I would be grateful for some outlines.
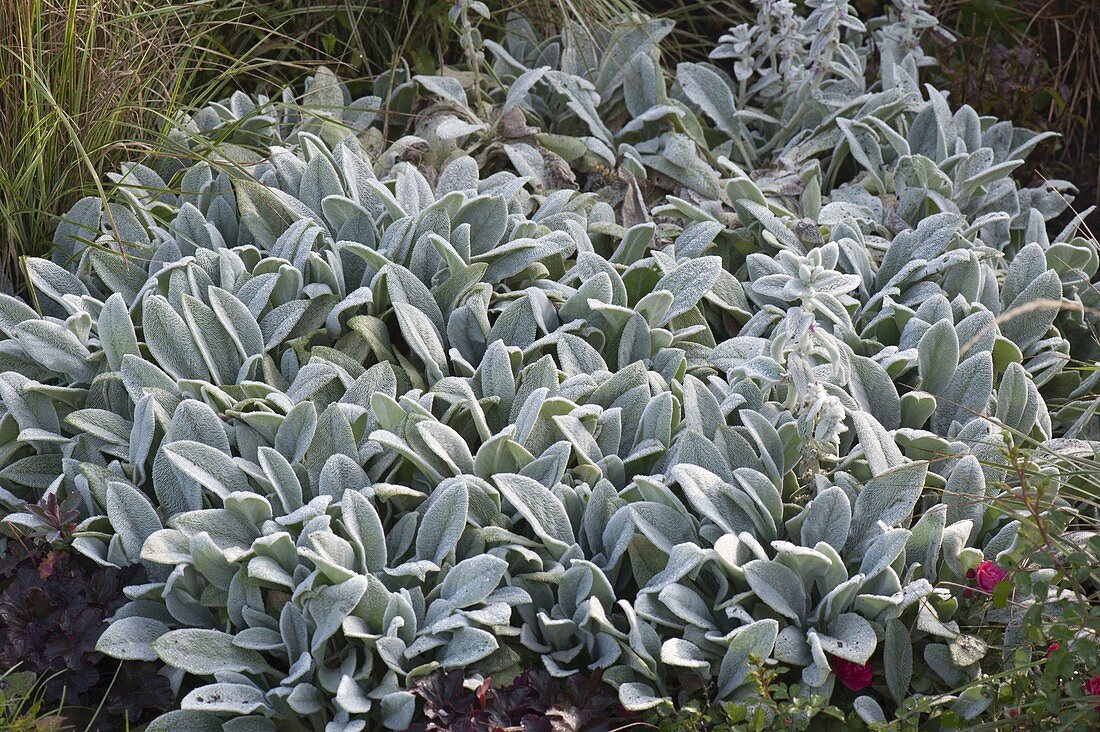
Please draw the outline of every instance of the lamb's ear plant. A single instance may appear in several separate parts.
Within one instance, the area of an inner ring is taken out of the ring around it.
[[[709,63],[664,70],[658,44],[668,25],[636,17],[594,38],[573,31],[540,43],[517,17],[500,43],[480,39],[478,3],[455,5],[470,68],[420,76],[395,69],[358,100],[327,70],[276,99],[239,94],[181,120],[173,145],[204,154],[202,163],[124,166],[107,209],[94,197],[78,203],[57,235],[57,260],[26,259],[33,299],[0,298],[0,493],[11,528],[41,529],[39,517],[18,507],[44,494],[78,498],[84,514],[72,544],[103,566],[143,565],[150,581],[134,588],[98,644],[111,657],[162,662],[179,702],[149,730],[407,728],[417,713],[415,685],[442,670],[502,683],[534,664],[556,677],[598,671],[630,711],[666,707],[699,692],[766,718],[775,712],[752,669],[776,667],[819,708],[841,703],[867,723],[886,722],[913,697],[932,698],[970,719],[987,708],[972,692],[948,693],[997,671],[992,647],[1019,644],[1019,616],[993,617],[999,638],[978,637],[962,620],[959,598],[975,572],[1013,556],[1028,508],[991,502],[1020,483],[1006,449],[1065,440],[1094,453],[1097,445],[1096,250],[1074,224],[1051,237],[1045,224],[1065,206],[1056,186],[1022,189],[1010,175],[1038,137],[963,109],[952,112],[941,93],[917,85],[926,15],[912,1],[865,25],[844,1],[820,0],[803,17],[790,2],[761,2],[757,25],[731,29]],[[1080,499],[1070,476],[1047,466],[1052,494],[1070,511]]]

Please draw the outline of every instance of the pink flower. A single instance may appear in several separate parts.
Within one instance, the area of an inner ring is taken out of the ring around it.
[[[1060,649],[1060,645],[1058,642],[1054,642],[1049,646],[1044,655],[1044,657],[1049,658],[1050,655]]]
[[[1090,696],[1100,696],[1100,676],[1093,677],[1084,682],[1083,687],[1084,693]],[[1100,712],[1100,703],[1095,707],[1098,712]]]
[[[852,691],[859,691],[869,686],[872,682],[873,672],[870,663],[864,664],[859,664],[837,657],[830,657],[830,666],[841,682],[846,688]]]
[[[978,565],[974,578],[978,589],[985,593],[992,593],[997,584],[1008,577],[1009,572],[992,561],[983,561]]]

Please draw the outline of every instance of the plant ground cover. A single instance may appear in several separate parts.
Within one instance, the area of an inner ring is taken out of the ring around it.
[[[0,291],[22,291],[27,275],[19,266],[19,256],[41,256],[49,251],[53,232],[73,203],[87,194],[105,198],[113,183],[105,175],[123,161],[160,152],[164,135],[182,111],[199,107],[238,88],[280,88],[283,84],[300,82],[310,69],[328,63],[348,78],[360,81],[384,72],[401,58],[409,58],[416,69],[429,71],[454,53],[447,18],[448,0],[403,0],[381,3],[357,1],[319,5],[277,0],[178,0],[168,3],[145,0],[6,0],[0,4],[0,121],[6,134],[0,137],[0,156],[6,163],[0,170]],[[636,9],[629,0],[525,0],[521,7],[549,27],[563,16],[600,23]],[[514,7],[513,3],[493,2],[494,10]]]
[[[606,27],[565,22],[559,34],[462,0],[448,14],[460,55],[427,74],[402,62],[368,82],[346,85],[325,67],[280,95],[235,94],[176,119],[155,157],[112,173],[110,192],[78,200],[57,228],[51,258],[27,258],[28,298],[0,297],[0,491],[10,559],[2,590],[11,613],[57,598],[33,586],[33,574],[106,572],[131,584],[90,616],[114,615],[82,663],[155,664],[174,701],[146,730],[538,729],[603,729],[630,723],[668,729],[1090,727],[1097,722],[1096,534],[1100,424],[1098,245],[1078,223],[1053,229],[1073,188],[1059,181],[1029,187],[1012,176],[1044,136],[982,115],[919,83],[930,59],[921,40],[937,21],[915,0],[897,0],[883,16],[862,20],[844,0],[760,0],[756,19],[729,29],[705,62],[664,63],[669,21],[631,14]],[[70,622],[62,599],[53,625],[15,624],[27,646]]]

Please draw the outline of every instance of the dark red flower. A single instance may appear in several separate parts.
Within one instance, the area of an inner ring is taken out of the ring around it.
[[[1084,693],[1090,696],[1100,696],[1100,676],[1092,677],[1085,681],[1083,685],[1083,689]],[[1098,712],[1100,712],[1100,703],[1095,707]]]
[[[859,664],[835,656],[830,658],[830,666],[841,682],[846,688],[852,691],[859,691],[867,687],[872,683],[873,673],[870,663]]]
[[[1060,649],[1060,645],[1058,642],[1054,642],[1049,646],[1044,655],[1044,657],[1049,657],[1051,654]]]
[[[1016,708],[1011,708],[1007,710],[1007,714],[1010,718],[1014,719],[1019,716],[1019,710]]]
[[[1008,577],[1009,572],[992,561],[982,561],[978,566],[975,573],[975,580],[977,588],[984,593],[992,593],[997,584]]]

